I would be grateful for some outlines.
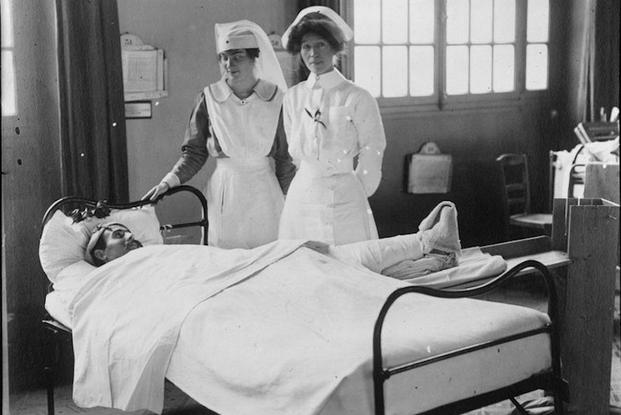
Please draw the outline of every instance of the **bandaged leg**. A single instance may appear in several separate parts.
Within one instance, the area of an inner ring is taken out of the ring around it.
[[[405,260],[418,260],[433,251],[439,251],[446,254],[459,255],[461,249],[457,225],[457,212],[455,206],[450,202],[441,202],[419,226],[420,231],[416,234],[404,235],[376,240],[363,241],[351,244],[330,247],[329,254],[348,263],[361,265],[375,272],[381,273],[385,269]]]
[[[379,273],[384,269],[406,259],[412,258],[417,259],[422,258],[424,254],[423,247],[418,232],[417,234],[403,235],[375,240],[362,241],[355,243],[337,246],[330,246],[329,254],[336,258],[353,265],[360,265],[373,271]]]

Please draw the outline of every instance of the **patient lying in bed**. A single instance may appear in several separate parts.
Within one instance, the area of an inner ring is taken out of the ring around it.
[[[74,399],[83,406],[112,406],[125,409],[159,409],[151,406],[153,391],[158,379],[162,379],[174,342],[180,324],[195,305],[251,278],[281,263],[286,267],[301,267],[296,273],[312,274],[314,279],[340,279],[342,275],[359,275],[363,278],[405,259],[419,258],[434,250],[457,255],[460,251],[455,206],[447,205],[434,211],[423,223],[418,233],[336,247],[308,241],[278,241],[250,250],[229,250],[199,245],[175,245],[143,246],[123,224],[115,223],[99,226],[91,236],[86,252],[87,260],[99,267],[89,274],[71,304],[71,309],[76,359]],[[127,344],[132,342],[126,336],[140,340],[140,347]],[[115,324],[106,328],[108,318]],[[163,310],[159,309],[161,303],[167,303]],[[119,361],[114,356],[124,356]],[[94,322],[103,318],[102,323]]]
[[[461,252],[457,223],[457,213],[453,204],[449,202],[442,202],[421,222],[418,233],[377,240],[364,241],[342,246],[331,246],[318,242],[311,241],[305,242],[304,246],[347,262],[364,266],[372,271],[380,273],[384,270],[404,260],[418,260],[427,254],[434,253],[438,256],[445,257],[440,262],[442,267],[456,266],[455,258]],[[100,266],[124,255],[133,250],[143,246],[141,242],[135,239],[130,229],[121,223],[100,224],[92,234],[86,249],[86,260],[93,265]],[[208,246],[204,249],[214,249]]]
[[[100,260],[103,264],[87,274],[68,304],[75,357],[73,400],[82,407],[106,406],[127,410],[147,409],[160,414],[166,377],[199,402],[221,414],[371,414],[372,403],[369,373],[373,324],[386,297],[407,283],[380,276],[378,272],[404,259],[419,258],[435,250],[458,255],[460,251],[455,208],[451,204],[434,210],[415,234],[336,247],[301,241],[278,241],[250,250],[238,249],[228,250],[199,245],[155,245],[140,247],[128,228],[118,225],[103,226],[92,235],[87,256],[91,261]],[[548,323],[545,314],[482,301],[431,299],[422,295],[412,295],[398,305],[387,324],[386,360],[393,365],[461,348],[465,339],[489,340]],[[510,384],[549,366],[547,354],[520,365],[518,370],[500,370],[501,365],[511,363],[506,356],[520,358],[533,355],[533,346],[509,345],[506,350],[495,347],[483,363],[465,357],[455,371],[446,371],[453,381],[453,389],[459,398],[498,387],[498,373],[511,373],[501,381]],[[416,412],[441,404],[443,397],[428,398],[432,391],[443,389],[431,381],[444,372],[422,372],[415,389]],[[454,380],[475,370],[480,372],[473,386]],[[404,384],[408,396],[413,395],[411,387]],[[519,315],[530,316],[526,325]]]

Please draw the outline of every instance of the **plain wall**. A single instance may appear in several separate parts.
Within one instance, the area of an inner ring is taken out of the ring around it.
[[[546,140],[545,133],[550,111],[549,105],[538,100],[519,101],[505,107],[492,107],[474,110],[436,111],[417,113],[395,117],[384,115],[384,121],[387,143],[383,165],[383,176],[379,189],[370,201],[381,237],[418,231],[418,224],[435,205],[445,199],[456,203],[461,236],[463,246],[471,246],[491,243],[504,239],[504,234],[499,177],[495,159],[498,155],[508,152],[524,152],[529,155],[533,193],[541,195],[547,186],[547,171],[540,166],[546,166],[547,156],[544,149]],[[450,193],[445,194],[410,194],[403,191],[404,184],[405,156],[409,153],[418,152],[422,144],[428,141],[434,141],[443,153],[451,154],[453,159],[453,173]],[[540,203],[545,203],[545,198],[539,197]]]

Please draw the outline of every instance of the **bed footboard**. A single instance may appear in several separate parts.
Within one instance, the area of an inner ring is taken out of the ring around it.
[[[375,415],[385,415],[384,382],[390,377],[406,371],[464,354],[542,333],[550,333],[552,366],[550,371],[529,378],[512,385],[446,405],[427,412],[441,414],[460,413],[505,399],[510,399],[520,409],[519,403],[513,397],[533,390],[540,389],[551,390],[554,396],[557,415],[563,413],[563,406],[559,400],[568,401],[568,386],[561,376],[560,349],[560,339],[557,327],[559,309],[557,292],[551,275],[547,267],[538,261],[528,260],[517,265],[499,276],[480,286],[459,290],[441,290],[420,286],[411,286],[398,289],[389,295],[380,311],[374,327],[373,340],[373,371]],[[532,268],[544,279],[548,298],[548,314],[552,323],[544,327],[458,349],[428,358],[385,369],[383,362],[381,334],[385,318],[393,303],[403,295],[411,293],[419,293],[442,298],[458,298],[475,296],[489,292],[527,268]]]

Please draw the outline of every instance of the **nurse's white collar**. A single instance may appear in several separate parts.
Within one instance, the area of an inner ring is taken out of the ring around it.
[[[211,95],[216,102],[221,103],[225,102],[230,96],[234,96],[233,91],[223,78],[219,81],[208,86]],[[254,94],[262,100],[268,102],[272,100],[276,95],[278,88],[278,86],[268,81],[260,79],[254,87]]]
[[[311,72],[309,76],[305,82],[305,86],[310,89],[314,87],[317,82],[322,89],[330,89],[336,86],[342,82],[348,80],[338,71],[339,70],[335,68],[328,72],[318,75]]]

